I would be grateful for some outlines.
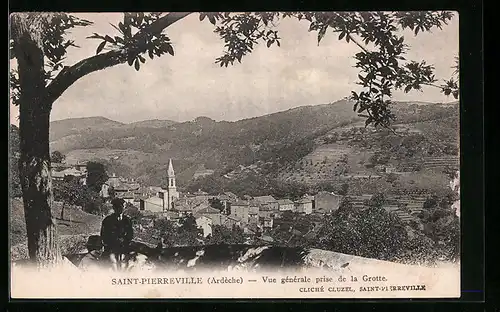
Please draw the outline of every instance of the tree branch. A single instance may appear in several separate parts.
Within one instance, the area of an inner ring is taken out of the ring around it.
[[[369,53],[371,52],[366,49],[368,48],[366,48],[357,41],[352,35],[348,33],[347,36],[348,38],[349,36],[349,39],[353,42],[360,48],[361,48],[364,52]]]
[[[435,85],[437,84],[427,83],[422,83],[422,85],[430,86],[435,87],[441,89],[443,89],[443,86]]]
[[[113,50],[106,53],[96,55],[78,62],[70,67],[66,66],[53,80],[47,87],[47,101],[50,105],[62,95],[64,91],[79,79],[93,72],[101,70],[120,64],[127,62],[127,50],[123,49],[119,50]],[[192,13],[190,12],[172,12],[160,18],[147,27],[143,29],[133,36],[137,38],[144,36],[149,33],[159,33],[172,24]],[[140,52],[145,52],[146,47],[144,47],[144,51]]]

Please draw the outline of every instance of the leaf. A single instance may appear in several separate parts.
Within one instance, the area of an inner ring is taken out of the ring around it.
[[[141,62],[144,63],[145,63],[146,60],[145,59],[143,56],[139,55],[138,57]]]
[[[136,59],[134,64],[136,71],[139,71],[140,67],[140,61],[139,63],[138,59]]]
[[[127,60],[128,65],[131,66],[133,65],[134,59],[134,58],[129,56]]]
[[[200,12],[199,19],[201,21],[203,21],[205,19],[206,15],[207,14],[201,13]]]
[[[324,36],[326,32],[327,27],[322,27],[320,31],[318,33],[318,46],[320,42]]]
[[[149,57],[152,59],[154,58],[154,55],[152,50],[150,50],[152,49],[148,50]]]
[[[118,26],[122,34],[126,33],[125,32],[125,28],[126,30],[125,25],[121,22],[119,22]]]
[[[174,56],[174,52],[173,48],[170,44],[166,44],[165,47],[166,51],[173,56]]]
[[[211,15],[208,17],[211,24],[212,23],[214,26],[216,24],[216,20],[214,16],[212,15]]]
[[[407,93],[411,90],[412,86],[410,85],[409,85],[405,87],[404,92]]]
[[[271,47],[272,41],[271,40],[267,41],[267,44],[266,44],[269,49],[270,45]]]
[[[85,38],[89,39],[91,38],[94,39],[104,39],[104,37],[96,33],[95,33],[92,35]]]
[[[339,36],[338,40],[341,40],[345,37],[346,33],[345,32],[341,32]]]
[[[277,41],[276,42],[278,46],[279,47],[280,47],[280,43],[281,42]]]
[[[104,41],[100,43],[97,49],[96,54],[96,55],[100,53],[102,51],[106,44],[106,41]]]

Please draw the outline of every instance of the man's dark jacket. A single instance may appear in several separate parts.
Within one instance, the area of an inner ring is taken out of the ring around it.
[[[102,223],[101,230],[101,235],[102,241],[104,245],[105,250],[112,252],[126,252],[132,240],[133,236],[133,228],[131,219],[125,215],[122,215],[122,219],[118,221],[118,215],[112,214],[104,219]]]

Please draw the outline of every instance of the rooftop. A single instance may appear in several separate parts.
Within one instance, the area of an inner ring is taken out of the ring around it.
[[[270,195],[265,195],[267,196],[258,196],[253,198],[253,200],[257,201],[262,204],[276,202],[276,199]]]
[[[207,207],[196,211],[197,214],[216,214],[220,213],[220,210],[216,209],[212,207]]]
[[[312,203],[312,200],[308,198],[302,198],[298,200],[294,203],[303,204]]]
[[[248,201],[236,200],[237,201],[232,201],[229,203],[233,206],[248,206],[249,204],[249,202]]]
[[[129,192],[119,193],[115,194],[115,197],[125,199],[129,199],[134,198],[135,194],[133,192],[127,191]]]

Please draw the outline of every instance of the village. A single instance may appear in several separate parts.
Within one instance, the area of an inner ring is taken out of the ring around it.
[[[247,237],[257,237],[273,242],[271,235],[263,236],[263,233],[271,233],[281,227],[293,227],[289,221],[285,221],[283,217],[287,215],[294,215],[304,217],[311,220],[312,224],[319,224],[323,216],[339,209],[345,196],[339,195],[332,192],[320,191],[313,195],[306,194],[299,199],[283,198],[276,198],[268,194],[253,197],[249,196],[239,197],[235,194],[227,191],[216,194],[210,194],[202,190],[192,193],[179,191],[176,182],[175,172],[172,160],[170,160],[165,174],[168,182],[167,187],[153,186],[144,186],[133,179],[121,177],[113,173],[102,186],[100,195],[105,202],[109,202],[114,198],[121,198],[126,202],[128,207],[133,207],[140,212],[141,217],[136,227],[139,232],[145,231],[153,227],[156,219],[166,219],[180,226],[183,219],[188,216],[194,217],[197,225],[203,237],[209,237],[212,233],[214,226],[223,226],[229,229],[236,227],[240,228]],[[388,212],[398,217],[402,222],[421,228],[418,216],[423,210],[426,196],[421,194],[404,196],[388,195],[382,207]],[[54,180],[61,180],[70,175],[79,179],[80,183],[85,184],[87,171],[85,164],[78,163],[73,165],[54,164],[52,175]],[[372,198],[374,194],[355,195],[348,196],[349,201],[354,209],[363,209],[368,201]],[[304,236],[311,235],[316,229],[312,225],[305,233],[299,233]]]

